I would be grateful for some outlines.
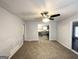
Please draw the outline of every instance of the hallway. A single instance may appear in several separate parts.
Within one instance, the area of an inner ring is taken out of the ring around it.
[[[78,59],[78,56],[66,48],[62,46],[62,45],[55,41],[41,40],[39,41],[33,41],[29,42],[29,41],[24,42],[24,43],[22,47],[20,49],[11,59]]]
[[[78,59],[78,35],[79,37],[78,32],[78,0],[0,0],[0,59]]]

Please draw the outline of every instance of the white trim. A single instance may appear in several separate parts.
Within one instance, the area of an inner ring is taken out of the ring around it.
[[[29,40],[24,40],[27,41],[40,41],[38,39],[36,40],[31,39]]]
[[[69,49],[76,54],[77,54],[79,53],[73,50],[74,49]]]
[[[60,42],[57,40],[55,40],[65,47],[71,51],[76,54],[79,54],[77,52],[72,49],[65,46],[66,45],[61,44],[61,42]]]
[[[55,39],[51,39],[48,41],[58,41]]]
[[[13,49],[11,50],[10,55],[8,59],[12,59],[10,58],[20,49],[23,44],[23,43],[19,45],[18,45]]]

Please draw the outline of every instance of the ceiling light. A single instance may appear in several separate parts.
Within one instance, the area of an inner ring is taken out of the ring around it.
[[[43,18],[43,20],[41,21],[46,22],[44,23],[51,21],[47,18]]]
[[[47,30],[47,26],[45,26],[44,25],[43,30]]]

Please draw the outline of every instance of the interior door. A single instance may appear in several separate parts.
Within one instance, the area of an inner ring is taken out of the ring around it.
[[[78,22],[73,22],[73,23],[72,27],[73,25],[72,31],[73,29],[72,36],[72,49],[78,52]]]

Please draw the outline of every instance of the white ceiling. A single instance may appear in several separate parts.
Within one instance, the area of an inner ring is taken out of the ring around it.
[[[78,0],[0,0],[0,6],[1,6],[6,9],[12,13],[13,13],[18,16],[25,20],[31,20],[37,18],[35,19],[42,17],[40,13],[44,11],[48,11],[50,15],[51,14],[60,13],[61,15],[61,16],[56,18],[57,20],[61,20],[67,18],[76,14],[77,14],[78,10],[77,7],[78,9]]]

